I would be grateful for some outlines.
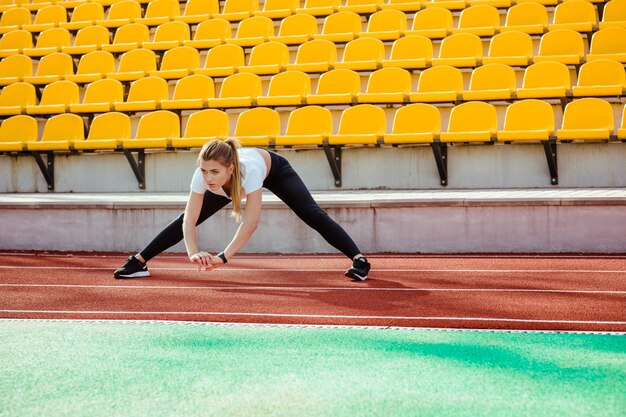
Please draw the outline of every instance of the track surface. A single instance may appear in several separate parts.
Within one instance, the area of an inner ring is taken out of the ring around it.
[[[348,264],[344,258],[336,256],[239,256],[226,266],[209,272],[197,272],[183,255],[164,255],[150,262],[151,277],[126,280],[113,280],[111,271],[125,260],[124,254],[54,254],[0,253],[0,318],[175,320],[218,322],[385,326],[525,330],[626,331],[626,257],[532,256],[369,256],[374,268],[365,283],[351,281],[342,274]]]

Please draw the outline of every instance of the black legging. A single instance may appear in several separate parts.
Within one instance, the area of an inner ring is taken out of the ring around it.
[[[308,225],[315,230],[331,245],[352,259],[361,252],[347,233],[317,204],[300,178],[285,158],[273,152],[269,152],[271,157],[271,169],[262,186],[271,191],[285,203]],[[163,229],[140,253],[146,262],[179,242],[184,238],[182,228],[184,212]],[[206,191],[198,221],[196,225],[200,224],[229,203],[231,199]]]

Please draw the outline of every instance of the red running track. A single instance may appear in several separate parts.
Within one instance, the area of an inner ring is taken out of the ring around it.
[[[369,256],[373,266],[368,282],[353,282],[343,276],[347,263],[345,258],[338,256],[261,256],[241,255],[222,268],[198,273],[183,255],[164,255],[150,262],[151,277],[122,280],[112,279],[112,272],[126,257],[121,254],[58,254],[0,253],[0,318],[172,320],[218,322],[385,326],[526,330],[626,331],[626,257],[540,256]]]

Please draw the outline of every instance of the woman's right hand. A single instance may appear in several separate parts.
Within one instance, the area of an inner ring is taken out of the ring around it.
[[[189,258],[191,262],[197,264],[198,271],[205,270],[209,270],[213,268],[211,260],[211,256],[208,252],[200,251],[190,256]]]

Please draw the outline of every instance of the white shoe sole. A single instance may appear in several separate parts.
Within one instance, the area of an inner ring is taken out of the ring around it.
[[[150,272],[148,271],[140,271],[135,273],[127,275],[120,275],[115,277],[116,279],[125,278],[129,278],[146,277],[150,276]]]

